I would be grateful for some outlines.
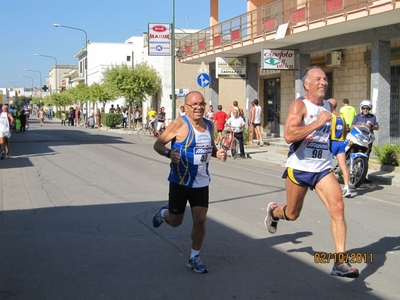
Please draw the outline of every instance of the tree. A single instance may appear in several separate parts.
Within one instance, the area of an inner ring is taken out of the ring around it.
[[[68,93],[71,99],[71,103],[75,103],[79,105],[79,106],[91,97],[90,96],[89,88],[86,84],[82,83],[81,83],[76,86],[67,90]]]
[[[144,101],[146,97],[156,94],[159,90],[161,86],[161,79],[155,69],[149,66],[148,66],[146,62],[136,65],[134,69],[126,65],[116,66],[112,68],[107,68],[103,73],[103,84],[115,95],[124,97],[129,103],[132,108],[132,101]]]
[[[98,83],[93,83],[89,88],[89,98],[91,103],[93,104],[97,101],[101,102],[104,107],[107,102],[108,101],[114,98],[114,97],[110,90],[105,85],[101,85]]]

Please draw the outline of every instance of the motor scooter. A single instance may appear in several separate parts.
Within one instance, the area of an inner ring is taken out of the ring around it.
[[[357,188],[363,183],[368,171],[368,155],[370,150],[371,152],[371,147],[370,147],[374,140],[374,135],[369,126],[362,125],[362,126],[353,127],[347,135],[345,142],[346,164],[349,170],[350,174],[350,181],[349,183],[351,188]],[[339,177],[342,177],[343,173],[337,161],[336,157],[334,157],[333,164],[333,173]]]

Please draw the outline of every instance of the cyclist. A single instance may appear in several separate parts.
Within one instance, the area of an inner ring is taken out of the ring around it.
[[[147,114],[147,121],[149,122],[149,126],[152,131],[155,131],[155,126],[154,126],[156,121],[156,117],[157,113],[153,107],[152,107],[148,113]]]

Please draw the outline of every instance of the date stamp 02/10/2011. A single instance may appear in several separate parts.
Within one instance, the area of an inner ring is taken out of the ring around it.
[[[333,262],[336,263],[340,263],[347,262],[352,264],[361,263],[373,263],[373,253],[350,252],[348,253],[331,253],[319,252],[315,252],[314,255],[314,263],[322,264],[327,263]]]

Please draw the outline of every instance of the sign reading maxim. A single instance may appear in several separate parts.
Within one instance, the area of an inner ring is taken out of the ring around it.
[[[295,67],[295,51],[291,50],[279,50],[277,49],[273,50],[267,49],[263,49],[262,54],[261,52],[262,60],[262,69],[294,69]]]

